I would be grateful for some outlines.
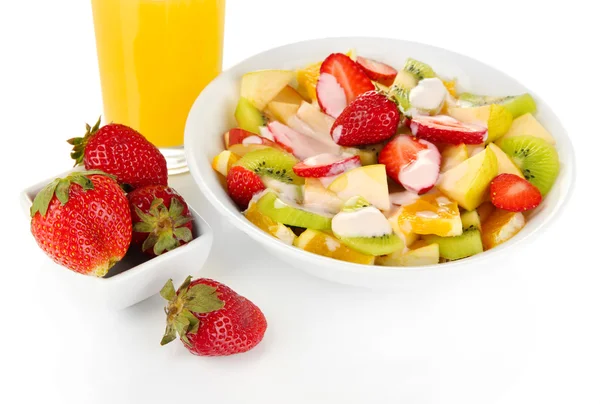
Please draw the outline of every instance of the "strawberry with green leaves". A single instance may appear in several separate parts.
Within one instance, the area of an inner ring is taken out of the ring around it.
[[[105,276],[109,269],[124,257],[130,244],[132,235],[132,225],[128,202],[124,192],[112,176],[98,170],[74,172],[64,178],[54,180],[38,193],[31,208],[31,232],[41,249],[57,263],[78,273],[100,277]]]
[[[139,245],[144,252],[152,256],[156,256],[172,250],[191,241],[193,237],[192,218],[189,208],[183,197],[172,188],[161,185],[153,185],[136,189],[128,194],[133,224],[133,244]]]
[[[136,188],[148,185],[168,185],[168,172],[165,158],[158,149],[141,134],[128,126],[113,123],[100,127],[100,118],[93,128],[86,124],[86,132],[84,136],[69,139],[68,143],[74,146],[70,156],[75,160],[75,165],[84,165],[86,169],[98,169],[115,176],[120,184]]]
[[[185,347],[193,354],[201,356],[223,356],[241,353],[249,351],[261,342],[267,329],[267,321],[261,310],[253,303],[230,288],[214,280],[203,278],[192,280],[190,275],[176,292],[172,280],[168,281],[159,294],[168,301],[165,311],[167,315],[167,326],[161,345],[169,343],[179,336]]]

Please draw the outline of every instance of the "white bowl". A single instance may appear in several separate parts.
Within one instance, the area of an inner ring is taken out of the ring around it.
[[[156,257],[152,258],[132,248],[128,251],[127,255],[108,272],[107,276],[101,278],[79,274],[57,265],[57,270],[62,272],[61,280],[68,283],[63,290],[75,290],[77,297],[85,299],[87,303],[94,305],[101,305],[109,309],[117,310],[125,308],[157,294],[168,280],[172,278],[175,285],[181,284],[188,275],[197,275],[208,257],[213,241],[213,232],[210,227],[191,206],[188,206],[193,217],[192,221],[195,238],[190,242],[173,250]],[[55,178],[63,178],[71,172],[81,169],[75,168],[29,187],[21,192],[21,204],[25,213],[29,216],[30,208],[33,200],[39,191]]]
[[[520,83],[503,73],[474,59],[442,49],[422,44],[392,39],[353,37],[320,39],[296,43],[273,49],[254,56],[225,71],[208,85],[195,102],[189,114],[185,131],[185,153],[191,173],[203,193],[219,212],[235,226],[257,241],[269,251],[289,264],[322,278],[342,283],[379,288],[394,288],[415,281],[431,282],[455,275],[457,271],[477,269],[509,251],[514,251],[525,239],[547,227],[564,207],[573,188],[574,178],[574,154],[572,145],[566,132],[559,120],[542,99]],[[393,267],[371,266],[348,263],[313,254],[285,244],[265,233],[246,220],[228,196],[211,164],[212,158],[223,149],[222,134],[235,125],[233,114],[239,95],[240,78],[244,73],[260,69],[296,69],[324,58],[332,52],[345,52],[352,48],[356,49],[359,55],[376,59],[394,66],[402,66],[408,56],[430,64],[441,76],[458,78],[459,90],[491,95],[507,95],[528,92],[534,96],[538,106],[537,118],[554,136],[561,163],[561,170],[553,188],[522,230],[510,240],[493,249],[459,261],[420,267]]]

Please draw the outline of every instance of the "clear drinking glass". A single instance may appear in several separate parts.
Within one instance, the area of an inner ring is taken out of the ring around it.
[[[206,85],[221,72],[225,6],[225,0],[92,0],[95,32],[104,111],[104,121],[124,124],[137,130],[160,149],[166,158],[170,174],[187,171],[183,149],[184,129],[188,113],[195,99]]]

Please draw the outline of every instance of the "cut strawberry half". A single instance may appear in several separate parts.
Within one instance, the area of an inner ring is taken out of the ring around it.
[[[400,120],[400,112],[394,103],[384,95],[373,90],[363,94],[350,104],[335,121],[331,130],[331,135],[334,142],[339,145],[348,147],[378,143],[388,139],[396,133]]]
[[[234,166],[229,171],[227,177],[227,190],[230,196],[241,209],[246,209],[250,201],[255,194],[264,190],[265,186],[259,176],[252,171],[240,166]]]
[[[409,126],[413,135],[419,138],[438,143],[457,144],[463,143],[466,144],[480,144],[485,142],[487,138],[487,128],[479,125],[464,123],[449,116],[440,115],[438,116],[414,116],[411,120]]]
[[[333,117],[339,116],[345,107],[352,102],[360,95],[375,88],[372,82],[359,65],[346,55],[339,53],[334,53],[327,57],[323,62],[320,69],[320,75],[316,87],[317,99],[322,110]]]
[[[499,175],[493,179],[490,185],[490,195],[492,204],[500,209],[515,212],[520,212],[536,208],[542,202],[542,196],[538,188],[526,180],[514,174],[505,173]]]
[[[275,121],[269,123],[268,128],[273,135],[276,143],[291,153],[299,159],[303,160],[310,157],[325,153],[337,154],[340,150],[340,148],[332,144],[327,144],[321,141],[306,135],[302,134],[279,122]]]
[[[370,79],[381,83],[388,86],[392,84],[397,74],[397,70],[390,66],[384,63],[371,59],[358,56],[357,59],[357,64],[363,69],[366,74]]]
[[[235,145],[251,145],[253,144],[266,146],[281,149],[291,153],[291,149],[284,145],[278,144],[272,141],[267,138],[245,130],[237,128],[232,129],[224,135],[225,143],[227,147],[226,148],[233,151]]]
[[[322,154],[304,160],[293,167],[293,171],[300,177],[305,177],[318,178],[335,176],[350,170],[361,166],[360,156],[342,157],[331,154]]]
[[[385,165],[388,176],[408,190],[420,194],[427,192],[432,189],[438,179],[441,161],[441,156],[437,148],[432,143],[406,135],[400,135],[388,143],[381,151],[379,157],[379,163]]]

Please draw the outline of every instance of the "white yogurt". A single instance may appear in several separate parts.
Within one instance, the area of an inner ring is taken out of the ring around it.
[[[335,234],[341,237],[378,237],[393,233],[391,225],[383,213],[373,206],[368,207],[349,212],[341,212],[334,216],[332,222],[332,229]]]
[[[262,144],[262,140],[260,136],[254,135],[246,137],[242,140],[242,144],[246,145],[251,144]]]
[[[409,92],[409,100],[411,107],[428,111],[436,111],[442,104],[445,100],[447,95],[447,90],[442,81],[438,78],[426,78],[419,81],[418,85]]]

